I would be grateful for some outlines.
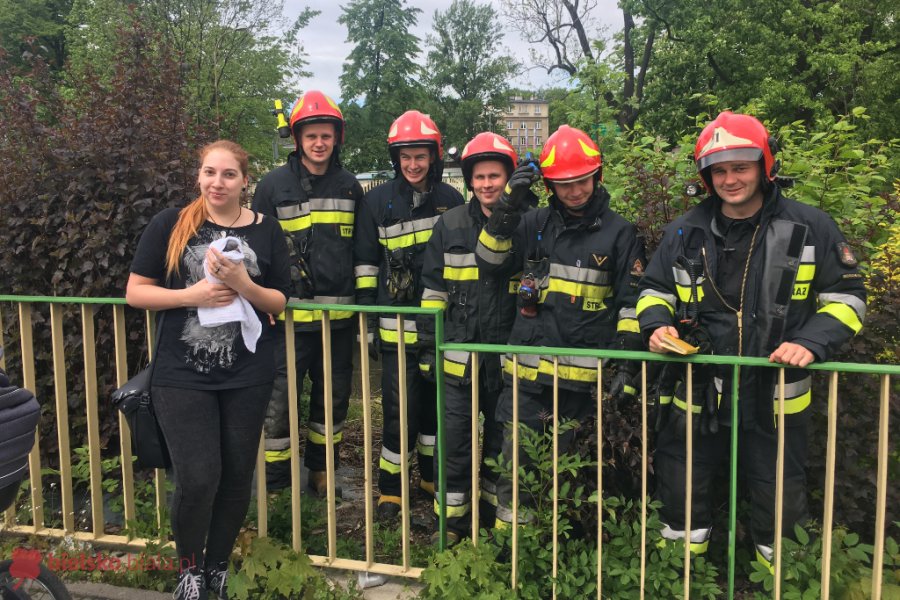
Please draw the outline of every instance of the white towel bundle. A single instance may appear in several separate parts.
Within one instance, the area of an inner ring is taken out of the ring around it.
[[[231,322],[240,322],[242,335],[246,347],[250,352],[255,353],[257,343],[262,331],[262,325],[251,304],[243,297],[239,295],[232,303],[226,306],[212,308],[198,307],[198,316],[201,326],[212,327]],[[244,257],[240,240],[229,235],[213,242],[209,246],[219,251],[225,258],[234,262],[243,261]],[[203,266],[207,282],[218,284],[222,282],[210,272],[208,261],[204,259]]]

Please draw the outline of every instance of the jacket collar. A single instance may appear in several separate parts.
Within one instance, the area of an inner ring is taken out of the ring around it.
[[[563,204],[554,193],[550,198],[549,203],[550,207],[560,216],[567,226],[589,226],[599,221],[609,206],[610,197],[607,191],[602,185],[598,184],[585,209],[581,216],[576,216],[569,213]]]

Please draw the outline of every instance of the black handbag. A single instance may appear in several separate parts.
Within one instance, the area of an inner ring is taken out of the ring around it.
[[[171,461],[166,443],[153,408],[151,393],[151,382],[155,359],[150,364],[130,379],[121,387],[114,391],[111,396],[112,403],[123,414],[131,432],[132,453],[137,458],[136,463],[137,468],[167,468],[171,466]],[[165,317],[163,312],[158,323],[155,346],[158,353],[160,335]]]

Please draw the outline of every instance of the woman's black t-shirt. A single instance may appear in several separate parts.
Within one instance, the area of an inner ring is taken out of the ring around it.
[[[254,354],[248,351],[242,338],[240,324],[236,322],[213,327],[200,326],[196,307],[167,310],[155,359],[152,385],[204,390],[232,389],[268,383],[274,379],[273,329],[267,314],[256,311],[262,325],[262,332]],[[242,227],[223,227],[207,221],[202,224],[196,236],[189,240],[181,259],[179,273],[173,274],[166,287],[183,290],[204,277],[203,262],[210,242],[230,235],[241,240],[245,266],[252,280],[263,287],[275,289],[290,297],[290,277],[288,251],[282,230],[276,220],[255,213],[254,224]],[[179,209],[171,208],[158,213],[150,222],[141,237],[131,267],[132,273],[157,280],[162,286],[166,280],[165,258],[171,233],[178,219]]]

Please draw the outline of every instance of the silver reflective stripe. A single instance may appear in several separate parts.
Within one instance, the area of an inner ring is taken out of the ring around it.
[[[703,543],[710,539],[711,533],[711,528],[703,528],[701,529],[693,529],[690,533],[690,543]],[[674,530],[668,525],[664,525],[663,529],[660,532],[662,538],[669,540],[682,540],[685,536],[685,530]]]
[[[321,423],[317,423],[310,421],[308,425],[310,429],[324,436],[326,435],[326,431],[325,424]],[[337,434],[342,431],[344,426],[344,422],[333,423],[333,433]]]
[[[379,317],[379,323],[380,327],[386,330],[393,331],[398,331],[398,323],[396,317]],[[404,319],[403,323],[404,325],[404,333],[416,332],[416,322],[413,320]]]
[[[763,556],[763,558],[771,563],[774,557],[774,549],[770,546],[758,544],[756,546],[757,551]]]
[[[714,377],[714,384],[716,389],[719,394],[722,394],[723,386],[723,379],[719,377]]]
[[[469,496],[468,492],[461,493],[455,492],[446,492],[446,501],[448,506],[462,506],[469,503]]]
[[[435,290],[428,288],[424,288],[422,296],[422,301],[429,300],[438,300],[442,301],[447,302],[449,298],[448,292]]]
[[[307,202],[312,210],[321,211],[330,211],[353,212],[355,211],[355,201],[350,199],[330,198],[312,198]]]
[[[435,446],[436,436],[430,435],[418,434],[418,444],[424,446],[431,447]]]
[[[619,314],[619,319],[636,319],[637,317],[636,309],[632,307],[633,308],[624,308],[620,309]]]
[[[399,453],[388,450],[388,449],[382,445],[381,458],[391,463],[391,464],[400,465],[401,463],[401,456]],[[408,460],[411,460],[413,456],[413,452],[411,450],[408,454]]]
[[[302,214],[301,209],[299,204],[292,204],[294,205],[278,206],[276,208],[276,214],[278,219],[285,220],[300,217]]]
[[[784,388],[784,396],[786,400],[792,399],[800,396],[810,391],[811,387],[811,377],[808,376],[799,381],[790,383],[785,383]],[[777,384],[775,388],[774,399],[779,400],[779,387]]]
[[[493,481],[484,477],[480,478],[481,489],[482,493],[496,494],[496,483]]]
[[[512,511],[510,508],[504,506],[498,505],[496,509],[496,518],[511,525],[513,516]],[[529,520],[526,516],[524,510],[519,510],[519,518],[518,520],[519,524],[525,524],[529,522]]]
[[[464,351],[457,351],[449,350],[444,353],[445,360],[446,359],[463,365],[467,364],[470,356],[470,352]]]
[[[520,365],[533,368],[537,368],[540,362],[540,355],[518,355]],[[512,354],[501,356],[501,363],[510,362],[510,368],[512,368],[513,358]]]
[[[432,229],[439,217],[437,216],[424,218],[411,221],[406,221],[393,225],[387,227],[379,226],[379,236],[382,238],[391,238],[420,231],[424,231]]]
[[[377,276],[379,273],[379,267],[372,265],[359,265],[354,267],[354,273],[356,277]]]
[[[288,449],[290,446],[290,438],[288,437],[286,438],[274,438],[270,439],[266,438],[264,444],[264,449],[267,451],[278,451]]]
[[[675,295],[665,293],[657,290],[649,289],[644,289],[640,294],[639,298],[642,298],[646,296],[659,298],[663,300],[672,307],[676,306],[677,299]]]
[[[460,254],[444,253],[444,261],[446,266],[459,267],[477,266],[475,255],[474,253]]]
[[[595,369],[597,365],[597,358],[589,357],[563,356],[559,356],[559,364],[563,366],[572,366],[590,369]],[[553,360],[553,356],[541,356],[542,359],[552,364]]]
[[[549,271],[551,277],[559,278],[577,282],[587,283],[599,285],[608,284],[610,280],[610,272],[580,267],[575,267],[562,265],[551,263]]]
[[[499,253],[491,250],[480,243],[476,248],[476,255],[487,263],[499,265],[503,263],[509,255],[509,252],[503,252]]]
[[[832,303],[839,303],[844,304],[852,308],[859,318],[860,322],[864,321],[866,313],[866,305],[864,301],[855,296],[849,294],[835,293],[823,293],[818,295],[818,302],[820,308]]]
[[[690,286],[691,284],[690,277],[686,270],[677,267],[673,267],[673,273],[676,284],[684,286]],[[702,284],[705,280],[703,276],[698,276],[697,281],[698,286]]]
[[[815,263],[815,246],[804,246],[801,257],[801,262],[806,263]]]

